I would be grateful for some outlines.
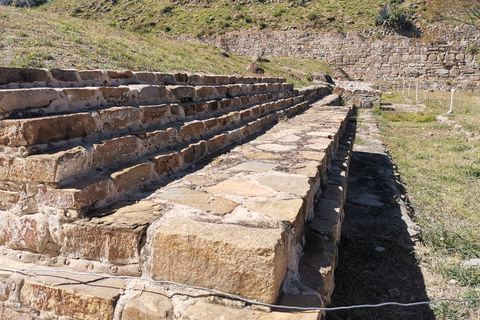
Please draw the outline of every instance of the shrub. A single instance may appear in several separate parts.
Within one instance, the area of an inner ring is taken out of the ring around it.
[[[466,52],[467,54],[476,55],[479,51],[479,49],[477,43],[472,43],[467,47]]]
[[[376,17],[375,25],[393,29],[398,31],[409,30],[414,27],[413,23],[408,19],[407,15],[398,8],[393,2],[389,4],[384,4],[379,12]]]
[[[310,21],[314,21],[313,22],[317,20],[318,18],[317,14],[313,13],[315,12],[310,12],[307,16],[307,17]]]
[[[163,7],[162,11],[161,9],[162,13],[166,14],[172,12],[173,8],[174,7],[172,7],[168,5],[164,7]]]
[[[311,82],[315,79],[314,78],[312,74],[311,71],[308,71],[305,76],[307,81]]]
[[[267,25],[264,21],[260,21],[259,24],[259,29],[261,30],[267,27]]]

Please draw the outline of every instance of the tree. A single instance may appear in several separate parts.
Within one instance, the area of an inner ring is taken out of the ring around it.
[[[474,26],[479,27],[480,21],[480,0],[430,0],[429,5],[433,12],[435,12],[440,18],[447,19],[463,23]]]

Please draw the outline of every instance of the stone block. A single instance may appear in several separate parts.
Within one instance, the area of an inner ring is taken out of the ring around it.
[[[248,197],[268,197],[270,198],[275,197],[275,194],[270,191],[269,189],[265,188],[243,179],[236,179],[230,180],[223,181],[213,186],[206,188],[205,190],[212,193],[221,194],[227,194]]]
[[[207,141],[208,154],[209,153],[211,153],[225,146],[227,141],[227,135],[225,134],[219,134],[221,135],[217,135]]]
[[[116,188],[117,192],[121,192],[127,190],[138,188],[143,184],[147,182],[153,178],[154,170],[154,164],[151,162],[145,162],[139,164],[122,169],[118,170],[110,175]]]
[[[172,188],[164,191],[157,195],[155,195],[159,198],[195,208],[203,211],[212,213],[216,215],[224,215],[233,211],[237,207],[238,203],[228,199],[217,196],[204,192],[194,191],[187,188]]]
[[[187,102],[192,101],[195,97],[196,95],[195,88],[190,86],[183,86],[179,85],[177,86],[168,86],[168,88],[174,95],[177,100],[181,102]]]
[[[111,165],[115,164],[121,161],[125,161],[136,156],[136,153],[139,149],[140,144],[138,138],[134,136],[125,136],[104,141],[100,144],[93,144],[94,152],[94,157],[93,164],[95,168],[100,168]]]
[[[55,89],[47,88],[34,88],[30,89],[20,89],[0,90],[0,113],[7,114],[12,111],[16,110],[20,110],[32,108],[43,108],[47,107],[54,101],[60,99],[60,95]]]
[[[75,319],[90,320],[109,320],[113,319],[115,306],[121,291],[124,287],[122,280],[114,279],[103,279],[93,276],[81,276],[57,273],[53,272],[49,273],[43,272],[41,277],[31,277],[27,278],[21,290],[20,298],[22,305],[41,311],[50,311],[59,316],[63,316]]]
[[[182,105],[185,115],[188,117],[195,116],[204,112],[208,110],[208,105],[204,102],[196,102],[192,103],[184,104]]]
[[[182,126],[179,133],[180,137],[185,140],[197,138],[203,134],[204,134],[205,130],[205,124],[201,121],[197,121],[197,120],[188,123]]]
[[[100,217],[95,217],[89,220],[80,220],[74,223],[66,223],[61,226],[60,229],[52,233],[52,237],[60,248],[60,253],[65,256],[75,259],[83,259],[106,262],[118,265],[123,265],[139,263],[139,244],[146,229],[149,224],[164,214],[166,206],[149,201],[140,201],[136,203],[125,203],[119,202],[110,207],[109,210]]]
[[[151,275],[153,279],[169,280],[197,286],[210,288],[269,303],[275,303],[286,272],[288,251],[287,246],[287,235],[283,229],[264,229],[248,228],[236,225],[207,223],[180,218],[166,221],[157,228],[151,239],[150,255]]]
[[[206,103],[206,108],[210,114],[220,109],[220,103],[216,100],[212,100],[207,102]]]
[[[112,197],[112,195],[114,188],[112,181],[101,177],[99,178],[92,178],[84,179],[79,182],[69,185],[59,189],[39,189],[36,199],[38,204],[61,209],[84,209],[97,203],[105,201]]]
[[[264,215],[286,223],[291,227],[295,229],[301,226],[305,220],[305,207],[302,199],[292,199],[290,200],[277,200],[269,202],[252,202],[254,201],[245,202],[244,205],[251,210],[255,211]],[[304,229],[300,227],[300,230],[295,230],[296,234]]]
[[[56,81],[63,82],[78,82],[79,78],[78,77],[78,72],[77,70],[59,69],[51,69],[50,71],[52,76]]]
[[[134,72],[134,75],[139,83],[156,83],[157,79],[156,74],[152,72]]]
[[[49,75],[48,71],[44,69],[26,68],[10,68],[2,67],[0,70],[0,85],[6,85],[10,83],[23,83],[44,82],[48,83],[52,80]]]
[[[175,81],[178,83],[187,83],[188,81],[188,74],[179,72],[175,72],[177,73],[173,73],[174,77],[175,77]]]
[[[206,134],[207,133],[212,130],[216,130],[218,126],[218,120],[215,118],[211,118],[203,121],[205,125],[206,130]]]
[[[181,157],[179,152],[173,152],[175,153],[166,154],[157,156],[150,160],[155,164],[155,170],[158,175],[167,174],[173,171],[178,168],[179,168]]]
[[[155,73],[156,77],[158,82],[164,84],[174,84],[176,83],[176,79],[174,75],[170,73]]]
[[[134,76],[133,72],[128,70],[109,70],[108,69],[107,74],[111,79],[118,80],[133,80]]]
[[[149,132],[144,135],[139,135],[142,140],[143,146],[148,150],[152,152],[163,149],[164,148],[170,146],[176,142],[178,133],[177,130],[172,128],[169,128],[165,130],[158,130],[151,132]]]
[[[142,85],[138,86],[135,87],[138,91],[138,99],[143,102],[151,102],[158,101],[164,99],[168,97],[169,93],[165,86],[161,85]]]
[[[146,320],[169,319],[174,319],[173,307],[170,299],[161,293],[142,292],[138,294],[126,303],[124,307],[121,320],[140,320],[138,319]],[[149,287],[148,291],[152,291]]]
[[[34,252],[43,252],[46,248],[49,236],[48,224],[44,215],[42,214],[26,215],[19,217],[4,211],[0,213],[0,244],[1,244],[16,250],[28,250]]]
[[[205,98],[216,98],[218,95],[216,88],[211,86],[202,86],[200,87],[195,87],[196,95],[199,98],[207,99]]]
[[[102,130],[107,131],[118,131],[123,129],[132,128],[139,124],[142,113],[138,108],[130,107],[117,107],[113,108],[99,110],[98,112],[102,125]]]
[[[170,107],[166,104],[161,104],[163,105],[158,105],[140,106],[139,108],[141,111],[141,122],[147,124],[153,124],[164,121],[171,116]]]
[[[100,87],[99,89],[101,93],[104,100],[111,103],[121,103],[129,101],[130,97],[129,95],[129,91],[130,91],[128,87]]]
[[[0,305],[0,319],[11,320],[33,320],[38,319],[38,314],[34,312],[27,313],[25,310],[17,310],[13,308],[2,305]]]
[[[85,137],[96,132],[96,127],[94,119],[90,113],[76,113],[78,114],[62,115],[30,119],[14,120],[4,120],[0,125],[0,140],[4,145],[15,146],[28,146]]]
[[[92,88],[67,88],[62,90],[62,92],[66,95],[68,100],[73,103],[78,102],[82,102],[85,104],[89,103],[92,104],[92,102],[96,102],[100,103],[101,96],[100,95],[99,91],[96,90],[98,89]]]
[[[79,76],[81,80],[86,81],[100,82],[104,80],[103,78],[103,74],[101,70],[86,70],[82,71],[79,71]],[[103,83],[106,84],[108,83]]]

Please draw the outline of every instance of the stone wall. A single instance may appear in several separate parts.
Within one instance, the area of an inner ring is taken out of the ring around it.
[[[202,39],[202,42],[216,46],[223,50],[242,56],[263,56],[267,57],[284,56],[319,59],[325,60],[343,69],[354,79],[360,78],[371,81],[387,81],[402,78],[409,80],[415,79],[472,82],[476,85],[480,82],[479,64],[475,56],[466,53],[468,46],[478,40],[478,34],[458,27],[450,32],[450,37],[441,37],[433,43],[397,36],[364,35],[357,33],[321,33],[301,31],[279,31],[243,33],[232,33],[208,39]]]

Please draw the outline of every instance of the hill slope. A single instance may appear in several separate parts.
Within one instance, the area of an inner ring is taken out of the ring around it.
[[[167,33],[173,35],[205,36],[237,30],[255,30],[267,28],[282,29],[291,27],[308,30],[339,31],[360,30],[374,26],[375,17],[385,0],[282,0],[277,1],[261,0],[198,0],[194,1],[176,0],[113,0],[105,1],[83,0],[53,0],[42,8],[42,10],[66,13],[73,16],[104,21],[110,25],[133,31],[160,33]],[[402,4],[409,16],[419,18],[425,15],[426,5],[411,1],[407,1]]]
[[[242,57],[222,55],[218,49],[203,45],[172,41],[150,34],[139,34],[103,25],[101,22],[91,21],[34,10],[0,6],[0,66],[91,69],[122,69],[164,71],[180,70],[221,74],[253,75],[247,69],[250,59]],[[269,62],[260,63],[266,72],[264,76],[276,76],[283,77],[299,86],[312,84],[305,77],[305,72],[326,72],[331,69],[326,63],[316,60],[307,60],[283,58],[276,58]],[[298,73],[290,71],[299,69]]]

